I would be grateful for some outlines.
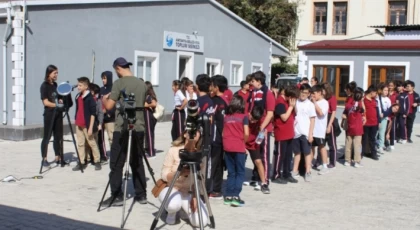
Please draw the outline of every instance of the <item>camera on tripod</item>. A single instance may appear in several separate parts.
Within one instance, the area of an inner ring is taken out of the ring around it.
[[[125,91],[121,91],[121,94],[123,98],[123,102],[119,101],[116,103],[116,109],[120,112],[118,113],[122,114],[124,119],[127,119],[129,125],[130,124],[134,124],[136,121],[136,111],[137,111],[135,98],[135,94],[133,93],[126,95]]]

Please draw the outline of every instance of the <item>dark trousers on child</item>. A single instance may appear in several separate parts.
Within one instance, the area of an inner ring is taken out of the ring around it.
[[[411,136],[413,127],[414,119],[415,121],[416,113],[414,112],[412,113],[411,113],[407,116],[406,121],[407,136],[407,140],[411,140]]]
[[[172,141],[176,140],[179,136],[181,136],[184,131],[185,127],[185,111],[183,110],[174,109],[172,115],[172,128],[171,133],[172,137]]]
[[[377,158],[376,141],[376,137],[378,130],[378,126],[364,126],[364,132],[362,142],[362,151],[365,156],[369,153],[372,158]],[[354,153],[357,154],[359,153]]]
[[[397,119],[397,127],[398,125],[397,132],[397,139],[399,139],[406,140],[407,138],[406,122],[406,118],[402,115],[404,114],[398,114]]]
[[[397,127],[396,121],[397,123],[397,118],[395,117],[393,117],[392,120],[390,132],[390,145],[393,146],[394,146],[396,138],[396,129],[397,131],[396,127]]]
[[[155,142],[155,128],[157,121],[153,115],[153,113],[150,109],[146,109],[145,111],[144,109],[145,129],[145,147],[146,151],[148,154],[148,156],[152,157],[156,155]]]
[[[276,141],[275,144],[276,148],[274,151],[274,170],[272,180],[276,179],[280,177],[287,178],[291,176],[291,164],[293,156],[293,139],[289,139],[291,140]]]
[[[98,131],[98,146],[100,154],[100,157],[101,161],[106,161],[108,158],[106,148],[105,138],[104,125],[102,125],[102,129]]]
[[[225,196],[229,197],[234,196],[239,197],[239,195],[242,189],[242,185],[245,179],[245,164],[246,156],[245,152],[241,153],[226,152],[225,155],[225,162],[228,173],[227,176],[226,188],[225,192]]]
[[[266,183],[268,186],[269,182],[270,162],[270,142],[271,132],[267,132],[267,134],[262,142],[261,141],[260,148],[261,160],[264,167],[264,173],[266,180],[267,181],[263,182],[261,183]],[[258,181],[260,180],[256,166],[254,165],[252,181]]]
[[[211,153],[207,163],[207,175],[211,175],[206,177],[206,188],[208,193],[215,192],[219,193],[222,191],[223,173],[223,167],[224,155],[223,146],[221,145],[212,145],[211,148]]]

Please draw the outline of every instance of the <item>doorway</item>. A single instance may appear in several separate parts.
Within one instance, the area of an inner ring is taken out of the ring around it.
[[[178,51],[177,54],[177,79],[182,79],[180,78],[186,77],[190,79],[191,80],[193,80],[194,72],[194,53],[186,52],[182,52]]]

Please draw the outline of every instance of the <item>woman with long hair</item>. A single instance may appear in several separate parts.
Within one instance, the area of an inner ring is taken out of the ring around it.
[[[168,213],[166,219],[166,223],[170,225],[175,224],[177,211],[178,213],[182,208],[187,215],[190,222],[194,227],[198,227],[200,225],[198,216],[197,203],[197,199],[201,204],[203,219],[203,225],[206,226],[208,222],[208,212],[206,207],[200,198],[195,197],[189,193],[191,180],[190,170],[188,168],[184,168],[178,178],[174,178],[180,163],[179,151],[187,146],[193,146],[197,149],[201,148],[202,141],[199,131],[193,140],[190,139],[188,132],[183,132],[177,139],[172,142],[172,146],[167,153],[164,160],[161,173],[162,177],[162,180],[170,184],[172,180],[176,180],[175,184],[172,190],[165,208]],[[162,203],[168,190],[168,186],[159,193],[158,198]]]
[[[145,150],[148,154],[148,157],[155,157],[156,155],[156,151],[154,142],[155,138],[155,128],[157,121],[153,114],[157,105],[157,98],[152,85],[151,82],[147,81],[146,80],[145,84],[147,88],[145,105],[143,106],[147,109],[144,110],[145,126],[145,135],[146,140],[145,143]]]
[[[187,100],[185,94],[184,85],[178,80],[174,80],[172,83],[172,88],[174,95],[174,101],[175,107],[172,114],[172,127],[171,131],[172,141],[176,140],[179,136],[181,136],[185,128],[185,117],[186,119],[184,107],[185,108],[188,101]]]
[[[71,107],[73,103],[70,95],[63,97],[58,95],[56,91],[57,87],[58,68],[53,65],[49,65],[46,69],[44,80],[40,88],[41,100],[44,106],[44,110],[43,114],[44,118],[44,124],[43,139],[41,145],[42,161],[43,167],[49,167],[50,165],[47,160],[48,144],[52,135],[54,136],[53,146],[55,154],[55,160],[57,165],[61,163],[60,154],[62,150],[63,134],[63,112],[54,108],[56,108],[56,101],[60,104],[65,102],[62,100],[66,100],[66,106]],[[55,109],[55,115],[53,114]]]

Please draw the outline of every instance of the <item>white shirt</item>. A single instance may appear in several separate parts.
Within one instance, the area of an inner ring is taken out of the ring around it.
[[[320,107],[323,114],[323,116],[319,116],[318,113],[315,119],[315,124],[314,128],[313,137],[325,139],[327,126],[328,122],[328,115],[329,105],[327,100],[323,99],[320,100],[315,103]]]
[[[178,90],[175,95],[174,97],[174,101],[175,107],[180,106],[181,106],[185,98],[186,98],[181,91],[182,90]]]
[[[294,138],[298,138],[303,135],[307,137],[308,139],[309,134],[310,122],[310,118],[315,117],[316,117],[316,114],[315,107],[312,102],[311,103],[308,99],[304,101],[297,100],[296,102],[295,111],[296,111],[295,122],[294,126],[295,136]]]
[[[381,103],[379,99],[379,95],[378,97],[376,97],[377,104],[379,105],[379,109],[380,113],[383,114],[383,112],[388,110],[391,106],[391,102],[389,98],[390,97],[381,97],[382,105],[382,107],[381,105],[380,107]]]

